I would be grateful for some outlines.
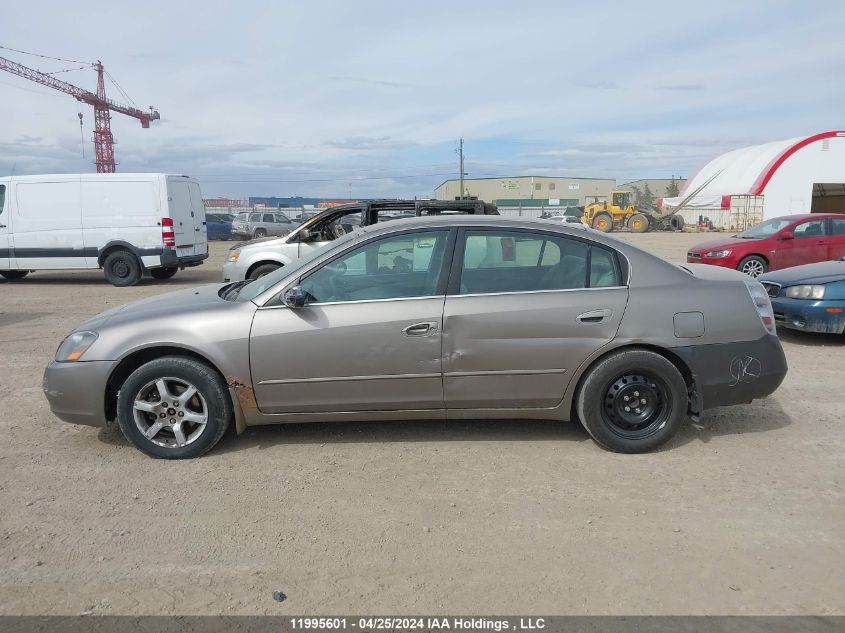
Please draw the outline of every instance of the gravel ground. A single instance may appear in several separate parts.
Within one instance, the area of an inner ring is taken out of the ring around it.
[[[62,337],[81,320],[114,305],[176,288],[218,281],[226,244],[212,243],[212,256],[203,267],[182,272],[166,283],[147,280],[128,290],[110,287],[98,272],[36,273],[19,283],[0,282],[0,501],[0,614],[295,614],[314,613],[733,614],[844,614],[845,606],[845,515],[842,396],[845,337],[782,333],[790,371],[781,389],[764,401],[710,412],[700,427],[689,426],[666,449],[649,455],[625,456],[601,451],[576,424],[495,421],[288,425],[250,429],[240,437],[230,434],[203,459],[171,463],[148,458],[130,446],[117,431],[72,426],[53,418],[41,393],[41,373]],[[624,236],[671,260],[682,261],[687,247],[702,237],[683,233]],[[275,603],[272,592],[283,591],[289,599]]]

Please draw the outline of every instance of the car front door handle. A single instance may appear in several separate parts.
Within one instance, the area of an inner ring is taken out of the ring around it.
[[[599,309],[586,312],[581,314],[576,317],[576,320],[581,323],[601,323],[612,315],[612,311],[608,309]]]
[[[425,336],[433,334],[437,331],[437,323],[433,322],[424,322],[413,324],[403,328],[402,333],[407,336]]]

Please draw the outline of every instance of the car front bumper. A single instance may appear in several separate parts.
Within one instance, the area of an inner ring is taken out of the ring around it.
[[[42,389],[52,412],[61,420],[75,424],[94,426],[104,426],[107,421],[105,415],[105,401],[106,385],[114,363],[110,361],[84,361],[61,363],[52,360],[43,374]]]
[[[777,326],[808,332],[839,334],[845,332],[845,301],[827,300],[815,300],[793,299],[781,296],[771,299],[773,309]]]
[[[716,258],[712,257],[708,257],[702,253],[698,254],[698,256],[694,256],[688,253],[687,258],[687,263],[700,264],[705,264],[718,266],[733,269],[737,269],[740,259],[732,254],[726,257]]]
[[[768,396],[779,387],[787,372],[787,362],[780,342],[776,335],[766,334],[758,340],[673,348],[691,370],[697,391],[692,397],[692,410],[697,413],[713,407],[746,403]]]
[[[222,271],[222,277],[224,282],[243,281],[246,277],[246,267],[239,266],[239,262],[235,261],[235,262],[226,261],[223,266]]]

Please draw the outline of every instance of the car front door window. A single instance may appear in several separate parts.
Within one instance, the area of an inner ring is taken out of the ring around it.
[[[300,285],[309,303],[318,303],[436,296],[442,271],[448,231],[426,231],[391,236],[369,242],[331,261],[301,280]]]
[[[793,233],[795,239],[818,238],[824,237],[825,233],[825,220],[813,220],[811,221],[805,222],[796,226]]]

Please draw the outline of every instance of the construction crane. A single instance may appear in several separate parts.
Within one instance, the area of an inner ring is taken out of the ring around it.
[[[49,74],[30,68],[0,56],[0,69],[73,96],[79,101],[93,106],[95,124],[93,136],[95,151],[96,172],[101,173],[115,173],[114,141],[110,126],[112,111],[139,119],[143,128],[149,128],[151,121],[160,119],[160,113],[151,107],[148,111],[117,103],[107,98],[105,94],[104,67],[99,60],[93,66],[97,73],[97,89],[95,93],[58,79]]]

